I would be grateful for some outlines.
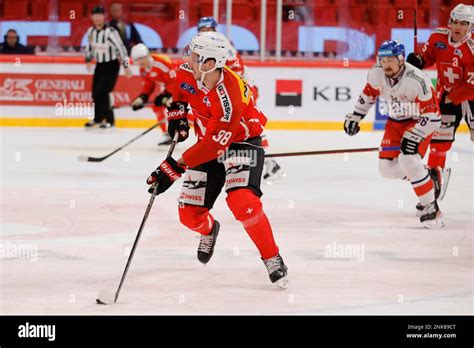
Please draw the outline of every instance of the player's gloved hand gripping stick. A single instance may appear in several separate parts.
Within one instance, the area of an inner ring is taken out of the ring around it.
[[[147,206],[136,237],[133,245],[125,268],[119,285],[115,293],[105,289],[100,291],[99,296],[96,300],[97,304],[115,304],[118,298],[126,276],[127,274],[142,232],[152,207],[154,200],[160,189],[159,184],[153,186],[153,190],[149,202]],[[171,158],[173,152],[178,140],[179,134],[175,133],[173,140],[167,155],[167,158]]]

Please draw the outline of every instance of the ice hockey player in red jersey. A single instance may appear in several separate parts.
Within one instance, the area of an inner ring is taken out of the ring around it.
[[[194,116],[194,129],[198,139],[197,143],[187,149],[177,161],[169,156],[147,179],[151,192],[158,183],[158,193],[164,192],[180,177],[185,176],[180,196],[179,215],[181,223],[201,235],[197,255],[199,261],[205,264],[210,260],[213,254],[220,227],[219,223],[210,212],[222,189],[227,193],[226,201],[235,218],[240,222],[258,249],[269,274],[270,280],[284,289],[287,285],[287,270],[274,239],[270,223],[262,207],[260,185],[263,167],[264,151],[261,145],[261,135],[267,119],[255,106],[251,90],[245,80],[225,66],[228,53],[227,43],[218,33],[207,32],[196,34],[185,50],[185,63],[178,68],[175,88],[172,93],[173,102],[168,109],[168,132],[172,135],[179,131],[179,141],[185,141],[190,130],[187,118],[187,109],[189,104]]]
[[[257,103],[258,95],[258,90],[257,86],[249,81],[246,68],[245,63],[242,57],[229,40],[221,33],[222,37],[227,41],[229,48],[228,58],[225,65],[237,74],[247,80],[247,82],[252,92],[254,98],[254,102]],[[266,183],[270,185],[279,181],[282,177],[287,176],[275,159],[271,158],[266,158],[264,162],[264,169],[263,178]],[[207,32],[209,31],[218,33],[217,29],[218,25],[217,21],[212,17],[203,17],[199,19],[197,27],[199,32]],[[269,146],[269,142],[266,136],[262,133],[262,145],[266,151]]]
[[[172,143],[167,131],[166,124],[165,108],[171,103],[171,89],[176,77],[175,67],[171,60],[168,56],[161,54],[150,54],[149,50],[144,44],[140,43],[132,47],[131,54],[133,63],[140,66],[140,74],[143,79],[142,89],[139,95],[133,100],[131,104],[134,111],[142,109],[148,101],[158,85],[160,89],[158,94],[155,98],[152,108],[156,115],[157,122],[161,122],[160,127],[163,133],[163,139],[159,141],[158,145],[168,145]]]
[[[356,135],[360,129],[359,124],[379,96],[386,100],[389,106],[389,117],[387,121],[379,155],[379,170],[382,176],[386,178],[409,180],[416,194],[423,209],[417,213],[423,226],[427,228],[438,228],[444,226],[441,212],[438,206],[437,199],[446,182],[441,181],[438,171],[430,171],[423,164],[422,159],[427,149],[434,131],[439,128],[441,121],[435,91],[428,76],[418,69],[405,61],[405,49],[403,44],[393,40],[389,40],[382,43],[378,51],[378,64],[370,69],[365,87],[359,97],[353,113],[347,115],[344,125],[345,132],[349,135]]]
[[[433,32],[424,46],[421,54],[412,53],[408,55],[407,61],[420,69],[424,69],[436,64],[438,76],[437,92],[442,118],[442,124],[439,130],[435,132],[430,145],[430,152],[428,162],[429,168],[444,168],[443,175],[449,179],[450,169],[445,167],[447,153],[451,148],[455,138],[455,134],[463,117],[470,128],[471,140],[474,141],[474,59],[473,55],[474,49],[474,41],[472,37],[474,18],[474,6],[459,4],[451,11],[448,28],[439,28]]]

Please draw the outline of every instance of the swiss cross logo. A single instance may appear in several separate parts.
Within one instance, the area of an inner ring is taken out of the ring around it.
[[[450,65],[452,64],[446,63],[442,63],[442,75],[440,76],[443,80],[445,84],[449,86],[453,86],[457,84],[459,82],[463,75],[463,70],[461,67]]]

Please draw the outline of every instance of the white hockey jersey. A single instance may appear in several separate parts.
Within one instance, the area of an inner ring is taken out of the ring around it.
[[[389,118],[397,122],[413,119],[419,120],[414,129],[419,136],[425,138],[437,129],[441,123],[441,118],[434,88],[428,76],[419,69],[405,62],[401,75],[395,80],[386,76],[381,66],[377,65],[373,66],[368,73],[367,82],[362,92],[354,109],[356,113],[361,114],[365,116],[378,96],[387,102]]]

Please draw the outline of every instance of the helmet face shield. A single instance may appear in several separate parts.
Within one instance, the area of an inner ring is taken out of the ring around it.
[[[196,53],[192,51],[189,45],[188,45],[183,49],[183,53],[182,57],[185,62],[189,64],[194,63],[198,64],[203,62],[201,57]]]

